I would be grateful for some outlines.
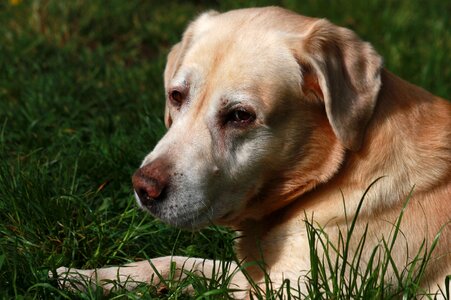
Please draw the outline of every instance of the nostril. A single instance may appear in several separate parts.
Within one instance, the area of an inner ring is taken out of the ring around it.
[[[149,207],[156,204],[156,202],[165,200],[167,193],[169,181],[169,174],[172,172],[166,164],[165,160],[156,160],[144,166],[139,169],[133,174],[132,179],[133,186],[137,197],[141,204]]]
[[[134,180],[134,185],[135,191],[141,203],[145,206],[152,206],[155,202],[163,200],[166,196],[166,192],[167,188],[165,184],[156,180],[157,179],[150,178],[143,176],[138,176],[133,178]]]
[[[153,199],[156,201],[160,201],[166,198],[167,196],[167,191],[168,187],[167,185],[165,186],[161,189],[159,195]]]
[[[141,188],[136,191],[141,202],[145,205],[150,205],[152,201],[152,199],[144,188]]]

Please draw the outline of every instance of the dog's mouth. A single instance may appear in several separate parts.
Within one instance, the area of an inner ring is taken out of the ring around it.
[[[143,200],[135,190],[135,197],[140,208],[149,213],[154,217],[171,226],[183,229],[193,230],[197,230],[210,225],[213,225],[215,220],[213,205],[207,203],[201,200],[193,201],[195,203],[188,203],[188,201],[181,201],[181,199],[176,199],[176,197],[172,197],[168,194],[163,195],[166,196],[159,201],[153,201],[147,202]]]
[[[148,193],[142,191],[138,191],[134,190],[134,193],[136,200],[141,208],[145,209],[150,212],[150,213],[155,214],[161,202],[164,202],[166,198],[167,200],[168,194],[168,189],[164,188],[161,192],[156,198],[152,198]]]

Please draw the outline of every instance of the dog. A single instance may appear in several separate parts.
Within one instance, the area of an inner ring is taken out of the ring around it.
[[[433,292],[444,288],[444,279],[451,271],[451,209],[451,103],[401,79],[384,68],[382,59],[369,43],[363,41],[352,31],[332,24],[328,20],[305,17],[281,8],[267,7],[242,9],[223,13],[211,11],[202,14],[189,25],[180,42],[170,50],[164,74],[166,105],[164,119],[168,130],[132,177],[135,194],[139,206],[170,225],[193,230],[212,224],[227,226],[237,231],[236,254],[241,262],[264,261],[263,265],[250,263],[237,271],[230,285],[245,292],[233,294],[235,298],[249,297],[252,288],[248,279],[263,286],[267,274],[274,286],[282,286],[285,279],[297,283],[311,268],[307,223],[315,224],[335,243],[354,219],[353,237],[366,233],[366,242],[361,261],[369,262],[372,249],[391,236],[401,213],[403,217],[398,228],[403,237],[397,239],[391,251],[392,264],[401,272],[424,245],[430,248],[436,236],[441,234],[423,276],[422,287]],[[178,274],[183,277],[182,268],[200,272],[207,277],[223,271],[214,260],[167,256],[116,267],[89,270],[57,269],[58,276],[85,276],[94,279],[108,291],[112,280],[129,279],[156,285],[160,279],[169,276],[171,262],[176,265]],[[349,242],[349,258],[358,251],[358,240]],[[393,266],[387,270],[387,278],[394,278],[395,274]]]

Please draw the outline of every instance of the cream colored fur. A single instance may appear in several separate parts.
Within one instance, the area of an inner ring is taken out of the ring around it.
[[[310,270],[309,249],[304,222],[306,216],[323,229],[332,240],[338,240],[338,229],[345,231],[366,188],[379,177],[364,201],[354,234],[359,238],[369,224],[362,262],[368,261],[371,251],[384,238],[388,241],[409,193],[413,189],[412,197],[406,208],[401,226],[401,234],[391,254],[400,271],[412,260],[424,239],[429,247],[442,227],[440,240],[424,277],[423,287],[434,292],[443,287],[445,275],[451,274],[451,229],[445,225],[451,221],[451,107],[450,103],[398,78],[382,67],[382,60],[370,44],[363,42],[351,31],[322,20],[304,17],[277,7],[237,10],[222,14],[214,12],[205,13],[190,24],[181,41],[170,52],[165,73],[165,87],[168,94],[175,90],[185,93],[180,107],[168,100],[165,115],[168,132],[143,162],[142,169],[148,168],[163,159],[172,171],[186,176],[171,179],[167,197],[161,202],[156,216],[173,225],[193,229],[213,223],[231,227],[240,234],[236,247],[238,257],[246,261],[263,260],[272,281],[278,287],[285,278],[295,282]],[[127,267],[77,271],[101,281],[106,279],[115,280],[118,275],[153,284],[158,283],[151,279],[154,272],[148,261],[132,263]],[[197,270],[209,277],[214,262],[197,258],[166,257],[151,260],[155,267],[166,277],[171,259],[181,268]],[[255,121],[240,127],[234,127],[222,119],[236,106],[255,113]],[[232,288],[251,289],[244,276],[239,272],[235,277]],[[247,270],[255,282],[264,282],[263,272],[256,266]],[[358,247],[355,240],[351,245],[351,253]],[[61,268],[57,273],[64,274],[69,269]],[[234,296],[245,297],[246,292]]]

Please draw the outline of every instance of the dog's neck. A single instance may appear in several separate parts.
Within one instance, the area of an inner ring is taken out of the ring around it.
[[[331,180],[331,188],[339,188],[343,190],[345,201],[350,202],[348,198],[352,199],[352,205],[348,205],[348,210],[353,213],[364,191],[374,180],[381,178],[371,189],[364,205],[364,211],[382,210],[396,206],[402,206],[411,190],[416,193],[432,189],[438,182],[447,184],[451,175],[450,160],[450,147],[449,126],[451,126],[449,119],[451,112],[448,105],[443,105],[444,101],[424,90],[405,81],[386,70],[382,70],[382,84],[373,118],[367,129],[363,146],[358,152],[349,152],[339,173],[336,177],[338,181]],[[440,157],[432,157],[430,149],[435,149],[434,154]],[[441,178],[436,177],[441,173]]]

